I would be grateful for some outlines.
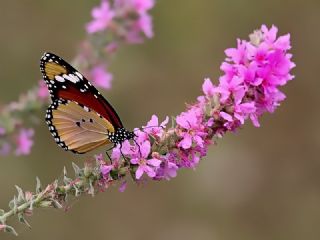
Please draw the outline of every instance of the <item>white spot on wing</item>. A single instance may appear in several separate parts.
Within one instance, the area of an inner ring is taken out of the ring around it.
[[[59,76],[55,76],[55,79],[60,82],[65,82],[65,81],[64,77]]]
[[[76,75],[81,79],[83,79],[83,77],[79,72],[75,72]]]
[[[63,77],[70,81],[74,83],[76,83],[80,81],[78,77],[72,74],[67,75],[65,74],[64,73]]]

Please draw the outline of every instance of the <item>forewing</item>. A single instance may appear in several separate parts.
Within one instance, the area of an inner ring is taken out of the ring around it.
[[[74,101],[93,110],[98,113],[106,119],[116,128],[122,128],[123,126],[121,121],[118,115],[111,105],[89,81],[80,73],[60,57],[51,53],[45,53],[40,60],[40,69],[47,85],[53,102],[58,99]]]
[[[66,150],[69,150],[76,153],[85,153],[106,144],[111,143],[108,139],[108,132],[114,132],[115,129],[111,123],[94,110],[79,104],[73,101],[60,99],[55,99],[47,110],[46,119],[49,129],[58,145]]]

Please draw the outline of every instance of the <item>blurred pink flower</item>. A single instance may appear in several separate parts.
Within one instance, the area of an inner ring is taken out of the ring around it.
[[[144,33],[147,38],[152,38],[154,35],[153,31],[152,18],[151,16],[145,13],[143,15],[142,13],[137,23],[138,24],[138,28]]]
[[[6,225],[2,224],[0,224],[0,231],[4,230],[6,227]]]
[[[17,139],[17,147],[16,152],[15,150],[16,155],[27,155],[30,153],[33,142],[32,138],[34,134],[34,130],[32,129],[21,129],[19,135]]]
[[[155,1],[153,0],[132,0],[134,7],[135,8],[137,12],[142,13],[144,13],[154,7],[155,3]],[[129,0],[128,2],[130,2]]]
[[[86,28],[87,32],[91,34],[94,33],[105,30],[108,26],[109,24],[112,20],[115,15],[114,11],[110,9],[110,6],[108,1],[104,0],[102,0],[101,5],[98,7],[93,8],[92,13],[91,13],[93,18],[94,18],[91,22],[86,25]]]
[[[113,53],[114,53],[118,50],[119,46],[120,45],[116,42],[112,42],[108,44],[105,48],[106,52],[110,54]]]
[[[0,136],[1,136],[5,135],[6,131],[5,128],[1,127],[0,128]]]
[[[38,91],[37,93],[38,97],[40,100],[44,100],[48,99],[49,95],[49,92],[47,87],[44,81],[42,80],[39,81]]]
[[[111,82],[113,77],[112,74],[106,71],[104,66],[102,65],[96,65],[91,71],[91,77],[93,82],[95,86],[100,87],[106,89],[110,89],[111,87]]]

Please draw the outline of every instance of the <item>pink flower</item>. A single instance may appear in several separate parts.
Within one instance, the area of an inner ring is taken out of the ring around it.
[[[146,36],[148,38],[152,38],[154,34],[153,35],[152,17],[148,13],[149,10],[154,7],[154,0],[115,0],[115,9],[119,10],[116,12],[122,13],[119,17],[125,18],[121,20],[123,20],[125,27],[126,31],[123,35],[128,43],[136,44],[137,43],[142,43],[144,40],[143,36]],[[132,18],[128,18],[124,13],[134,13]]]
[[[202,86],[202,89],[205,95],[209,97],[212,97],[215,91],[215,87],[214,86],[209,78],[205,78],[204,82]]]
[[[120,45],[116,42],[112,42],[110,43],[105,47],[105,51],[109,54],[114,53],[118,50],[119,46]]]
[[[162,160],[161,165],[157,168],[156,173],[155,179],[160,180],[164,179],[169,180],[172,178],[174,178],[177,176],[177,172],[179,168],[176,163],[172,162],[176,159],[169,156],[172,156],[169,154],[163,159]]]
[[[242,41],[238,39],[238,44],[237,48],[230,48],[225,50],[225,54],[228,56],[227,61],[232,61],[236,63],[237,64],[244,64],[247,60],[246,42],[247,41]]]
[[[230,96],[234,98],[237,102],[242,99],[242,98],[245,94],[245,87],[243,84],[243,78],[237,76],[233,76],[230,80],[226,78],[222,77],[220,79],[220,83],[216,90],[218,92],[221,94],[221,102],[225,103]]]
[[[49,92],[45,83],[43,80],[40,80],[39,83],[38,90],[37,94],[39,99],[42,100],[47,100],[49,96]]]
[[[100,170],[103,176],[106,177],[108,176],[110,172],[113,168],[113,166],[111,165],[101,165]]]
[[[188,149],[192,147],[192,144],[196,144],[194,145],[202,147],[204,146],[204,139],[206,135],[205,129],[204,131],[205,126],[203,122],[203,113],[202,108],[194,107],[185,112],[181,113],[176,119],[177,124],[181,127],[182,131],[178,132],[178,135],[183,139],[179,142],[178,146],[183,148],[184,149]]]
[[[7,226],[3,224],[0,224],[0,231],[6,230],[5,229]]]
[[[235,110],[229,114],[221,111],[220,116],[227,121],[226,125],[228,129],[233,129],[237,128],[239,124],[234,121],[237,120],[242,124],[249,116],[255,126],[259,126],[258,117],[267,111],[272,113],[286,97],[278,88],[286,83],[294,77],[289,73],[295,65],[291,60],[292,55],[285,52],[291,48],[289,34],[277,38],[278,29],[273,25],[269,30],[264,24],[260,30],[255,31],[250,37],[251,41],[238,40],[238,44],[237,48],[231,48],[226,50],[227,59],[220,67],[225,73],[220,79],[219,87],[218,85],[214,91],[220,94],[220,101]]]
[[[92,17],[94,18],[91,22],[86,25],[86,28],[87,32],[91,34],[94,33],[105,30],[109,25],[115,15],[114,11],[110,9],[110,6],[108,1],[104,0],[102,0],[101,4],[99,7],[95,7],[92,11]]]
[[[95,86],[100,87],[105,89],[109,89],[111,88],[112,74],[106,71],[103,65],[98,65],[91,70],[91,74],[92,80]]]
[[[154,7],[154,0],[133,0],[133,4],[136,11],[140,13],[144,13]]]
[[[250,114],[254,114],[256,111],[255,103],[253,102],[248,102],[244,103],[238,104],[235,105],[234,114],[235,118],[237,119],[242,123],[240,124],[244,124],[244,122],[248,117]]]
[[[156,136],[161,137],[164,131],[164,129],[168,123],[169,122],[169,118],[167,116],[166,118],[159,126],[159,121],[157,116],[156,115],[152,115],[152,117],[150,121],[148,122],[146,126],[143,126],[143,131],[148,134]]]
[[[130,162],[133,164],[138,165],[138,167],[136,171],[136,179],[140,179],[145,172],[150,178],[155,177],[156,174],[154,166],[155,167],[156,167],[160,166],[161,162],[160,160],[152,158],[153,159],[148,159],[149,154],[151,149],[150,142],[145,142],[140,146],[141,156],[134,158],[132,158]]]
[[[15,150],[16,155],[26,155],[30,154],[32,145],[33,145],[33,141],[32,138],[34,134],[34,130],[32,129],[21,129],[19,135],[17,139],[17,147],[16,152]]]
[[[154,35],[152,26],[152,17],[147,14],[141,14],[141,15],[137,23],[138,28],[144,33],[147,38],[152,38]]]

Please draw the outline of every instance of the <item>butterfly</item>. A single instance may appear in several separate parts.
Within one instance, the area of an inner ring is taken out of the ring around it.
[[[85,77],[69,64],[57,55],[50,53],[44,53],[40,61],[40,69],[49,91],[52,102],[48,108],[46,114],[46,122],[52,135],[59,146],[66,150],[81,154],[86,153],[99,147],[104,145],[111,144],[117,145],[127,140],[134,139],[135,133],[125,129],[117,113],[111,105],[89,81]]]

